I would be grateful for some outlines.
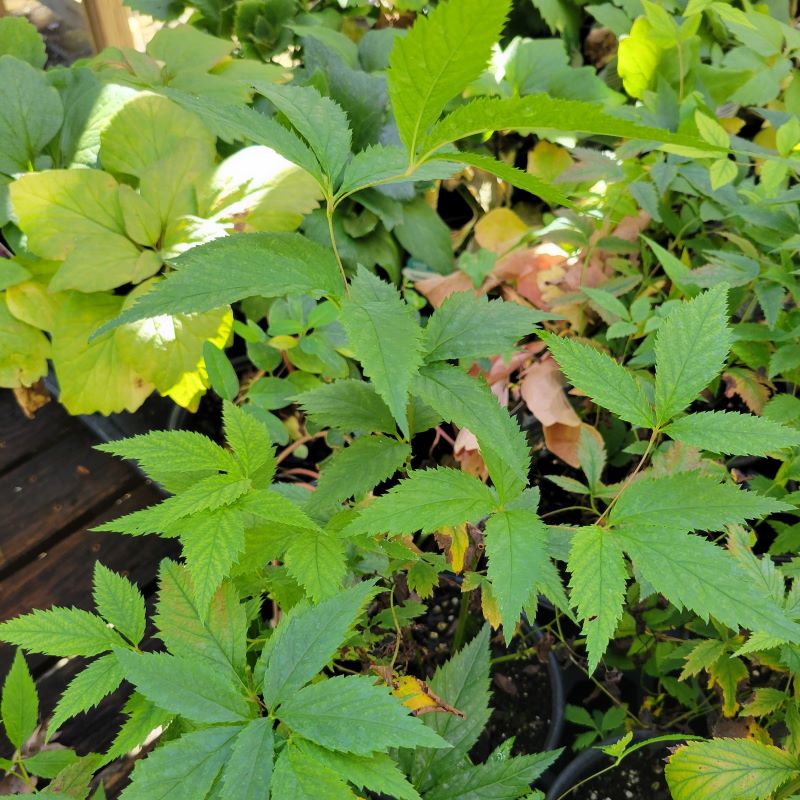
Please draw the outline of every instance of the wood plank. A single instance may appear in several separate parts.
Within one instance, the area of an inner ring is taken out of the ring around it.
[[[83,5],[86,15],[92,39],[97,52],[107,47],[121,47],[132,48],[134,45],[132,33],[130,27],[128,12],[120,0],[83,0]]]
[[[0,477],[0,506],[4,511],[0,536],[0,580],[19,563],[34,556],[41,547],[80,520],[141,482],[141,478],[122,462],[108,455],[91,449],[92,441],[88,433],[81,429],[69,434],[54,445]]]
[[[78,430],[79,422],[70,419],[62,407],[53,401],[39,410],[33,420],[27,419],[20,409],[10,390],[2,390],[0,394],[0,474],[29,457],[44,450],[70,431]]]

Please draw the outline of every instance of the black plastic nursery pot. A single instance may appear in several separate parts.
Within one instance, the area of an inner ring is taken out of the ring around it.
[[[581,784],[586,779],[611,765],[614,761],[598,748],[618,742],[617,736],[578,754],[559,772],[549,787],[546,796],[546,800],[626,800],[671,800],[664,777],[665,760],[670,748],[678,745],[679,741],[657,742],[651,746],[644,747],[624,759],[621,764],[603,775]],[[632,742],[637,744],[659,736],[655,731],[634,731]]]

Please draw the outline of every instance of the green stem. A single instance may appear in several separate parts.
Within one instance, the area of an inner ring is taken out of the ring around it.
[[[326,208],[326,215],[330,240],[331,244],[343,282],[344,289],[346,297],[350,297],[349,285],[347,279],[343,263],[340,256],[337,246],[333,224],[333,219],[334,207],[331,200],[328,200]]]

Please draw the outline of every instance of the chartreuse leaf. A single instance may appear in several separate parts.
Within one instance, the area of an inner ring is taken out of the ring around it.
[[[10,313],[4,293],[0,298],[0,387],[13,388],[32,385],[47,372],[47,360],[51,352],[50,342],[42,331],[22,321]]]
[[[0,20],[0,55],[11,55],[39,69],[44,68],[47,58],[45,45],[35,26],[30,23],[25,17],[5,16]]]
[[[412,770],[412,780],[423,792],[435,785],[436,775],[449,773],[461,766],[464,759],[482,732],[491,714],[489,706],[490,692],[490,651],[489,646],[490,626],[485,624],[478,634],[464,647],[437,670],[430,682],[431,689],[447,703],[462,711],[465,716],[461,718],[451,714],[428,714],[423,717],[424,722],[452,745],[451,749],[418,749],[414,755]]]
[[[274,738],[272,720],[266,717],[260,717],[253,720],[240,730],[233,743],[232,751],[222,773],[222,787],[220,793],[220,800],[264,800],[269,797],[273,763]]]
[[[168,491],[177,492],[188,488],[198,480],[222,471],[235,473],[240,468],[232,454],[202,434],[185,430],[171,431],[152,431],[146,434],[131,437],[95,446],[99,450],[126,459],[136,461],[148,477],[162,485]]]
[[[48,739],[69,719],[94,707],[119,687],[125,676],[117,659],[112,653],[101,657],[90,664],[73,678],[62,695],[54,711],[52,719],[48,724]]]
[[[579,528],[573,535],[568,562],[570,578],[571,601],[576,607],[586,640],[590,672],[594,671],[603,655],[622,615],[626,584],[628,575],[621,543],[614,534],[596,527]]]
[[[48,84],[46,76],[39,70],[11,55],[1,55],[0,60],[0,149],[0,173],[11,175],[30,170],[37,156],[57,133],[63,121],[63,107],[58,92]]]
[[[234,671],[222,671],[205,660],[178,657],[164,653],[137,653],[117,648],[114,652],[124,672],[126,679],[135,685],[138,691],[165,711],[183,716],[192,721],[201,723],[238,722],[253,717],[251,708],[243,693],[244,687],[238,684]]]
[[[753,631],[778,637],[781,641],[800,642],[800,626],[790,620],[761,587],[752,583],[746,573],[726,551],[703,538],[669,528],[670,518],[667,513],[661,527],[621,527],[612,534],[627,553],[638,572],[653,588],[677,606],[687,607],[705,619],[712,616],[734,630],[742,626]]]
[[[351,753],[342,753],[320,747],[312,742],[301,739],[292,739],[292,747],[314,762],[318,762],[360,789],[366,789],[401,800],[422,800],[414,787],[407,780],[391,757],[382,753],[377,753],[370,756],[358,756]]]
[[[323,97],[313,86],[280,85],[259,81],[254,84],[257,91],[265,96],[289,121],[294,128],[305,140],[315,155],[324,175],[328,178],[331,186],[336,183],[350,157],[352,135],[347,116],[340,106],[328,97]]]
[[[447,742],[423,724],[418,717],[410,716],[409,711],[398,699],[393,697],[388,686],[377,685],[370,676],[337,676],[305,687],[284,700],[275,713],[280,720],[294,732],[328,749],[364,755],[385,751],[392,747],[448,747]]]
[[[98,612],[106,621],[110,623],[134,645],[138,645],[143,637],[145,629],[145,608],[144,599],[138,588],[126,578],[107,568],[98,561],[95,564],[93,580],[93,598]]]
[[[0,703],[0,714],[7,737],[16,749],[21,749],[33,733],[38,723],[39,702],[36,687],[21,650],[17,650],[10,669],[4,681]]]
[[[719,285],[689,301],[684,302],[670,313],[658,328],[655,345],[656,363],[655,398],[657,422],[662,425],[688,406],[723,368],[731,345],[732,335],[727,319],[727,286]]]
[[[750,739],[732,739],[722,738],[704,742],[692,742],[683,746],[672,755],[665,769],[665,776],[674,800],[715,800],[729,797],[744,800],[762,800],[800,774],[800,762],[797,757],[779,748]]]
[[[430,362],[464,358],[471,361],[496,355],[509,353],[520,339],[533,332],[544,315],[515,303],[498,300],[487,301],[486,296],[475,296],[473,292],[458,292],[450,295],[432,315],[424,331],[423,346],[426,361]]]
[[[427,17],[419,16],[408,35],[394,43],[389,62],[388,91],[401,139],[413,159],[421,139],[440,116],[447,102],[478,77],[486,66],[509,9],[508,0],[486,3],[479,0],[440,3]]]
[[[459,470],[441,467],[432,469],[413,471],[403,480],[368,506],[342,531],[345,536],[385,533],[390,535],[409,534],[418,531],[429,532],[471,521],[476,521],[495,509],[497,502],[491,490],[477,478]]]
[[[341,320],[347,333],[349,342],[366,375],[389,408],[407,439],[410,434],[407,415],[408,395],[412,380],[421,362],[420,344],[421,332],[413,311],[402,299],[394,287],[360,267],[351,285],[351,297],[345,301]]]
[[[245,475],[252,478],[257,477],[260,484],[269,485],[274,475],[276,467],[274,447],[266,426],[231,402],[225,401],[223,405],[223,422],[225,437]]]
[[[317,487],[310,500],[311,507],[323,509],[354,496],[358,500],[379,483],[391,477],[405,462],[412,450],[408,444],[383,436],[363,436],[356,439],[352,444],[335,455],[322,469]]]
[[[800,445],[800,434],[797,430],[762,417],[734,412],[700,412],[683,417],[663,428],[664,432],[672,438],[698,448],[714,452],[736,455],[754,455],[763,456],[781,449],[786,449]]]
[[[319,426],[357,433],[383,432],[390,433],[396,430],[396,425],[389,409],[371,384],[357,379],[344,379],[320,386],[305,392],[297,397],[296,401],[302,408],[310,420]]]
[[[277,760],[272,780],[272,800],[285,797],[294,800],[318,800],[323,797],[327,800],[358,800],[356,796],[336,772],[301,751],[290,743],[283,751]]]
[[[498,603],[506,641],[510,641],[519,619],[523,607],[529,599],[541,577],[540,565],[549,560],[547,548],[547,532],[545,526],[536,513],[525,509],[514,509],[496,513],[490,517],[485,526],[485,541],[488,564],[487,576],[492,584],[492,592]]]
[[[103,653],[123,643],[117,633],[107,626],[100,617],[81,609],[56,607],[48,610],[36,610],[0,624],[0,640],[22,647],[30,651],[59,657],[70,656],[84,656],[89,657]]]
[[[172,654],[188,658],[200,657],[208,660],[219,668],[232,669],[240,675],[244,672],[247,622],[245,611],[234,586],[228,582],[222,585],[213,598],[207,615],[202,615],[195,599],[195,591],[188,569],[166,558],[159,568],[159,590],[155,621],[159,636]]]
[[[608,355],[589,345],[556,336],[549,333],[543,333],[539,336],[545,341],[550,351],[569,381],[599,405],[609,410],[622,419],[640,427],[651,428],[655,422],[653,409],[639,380],[628,370]]]
[[[84,294],[75,291],[58,307],[52,332],[52,352],[53,364],[59,383],[61,402],[72,415],[99,412],[104,414],[137,410],[154,388],[142,379],[121,356],[119,339],[114,332],[89,341],[91,334],[119,312],[123,298],[106,293]]]
[[[659,478],[647,477],[633,482],[620,496],[618,501],[610,511],[610,523],[634,529],[644,526],[653,527],[666,527],[671,530],[691,531],[696,530],[719,531],[729,524],[742,523],[746,520],[792,509],[789,504],[749,491],[745,491],[732,484],[721,484],[715,477],[694,472],[682,472]]]
[[[530,462],[530,451],[525,437],[505,408],[501,406],[483,379],[471,377],[458,368],[443,363],[422,368],[414,384],[415,393],[446,420],[467,428],[477,437],[482,455],[500,497],[505,501],[517,496],[527,485]]]
[[[138,761],[133,771],[131,783],[120,795],[121,800],[199,800],[206,798],[221,771],[230,759],[234,743],[241,730],[241,726],[216,726],[190,732],[159,747],[146,758]]]
[[[134,304],[95,334],[135,321],[167,314],[192,313],[206,311],[252,296],[276,297],[288,294],[303,294],[339,296],[343,288],[337,264],[332,251],[296,233],[278,232],[243,234],[217,239],[189,250],[170,263],[176,268]]]
[[[367,603],[377,593],[373,582],[362,582],[312,607],[304,605],[295,607],[284,618],[273,635],[268,641],[262,653],[257,674],[263,671],[263,694],[265,702],[270,709],[295,693],[325,667],[348,635]]]

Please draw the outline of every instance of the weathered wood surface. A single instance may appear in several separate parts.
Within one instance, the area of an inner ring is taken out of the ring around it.
[[[129,466],[112,457],[94,450],[95,438],[79,421],[71,418],[54,402],[39,410],[34,420],[27,420],[17,407],[12,394],[5,390],[0,391],[0,599],[0,620],[6,620],[36,608],[47,608],[57,605],[92,609],[91,580],[96,560],[136,581],[151,604],[155,577],[161,558],[177,555],[174,542],[152,537],[131,537],[90,531],[100,523],[158,501],[162,495]],[[124,687],[97,707],[67,724],[58,739],[82,752],[105,750],[119,726],[118,712],[130,688]],[[84,663],[78,658],[63,663],[51,658],[29,653],[28,662],[38,683],[43,715],[50,714],[61,692]],[[5,677],[14,649],[0,643],[0,682]],[[0,740],[0,755],[8,754],[9,743]]]

